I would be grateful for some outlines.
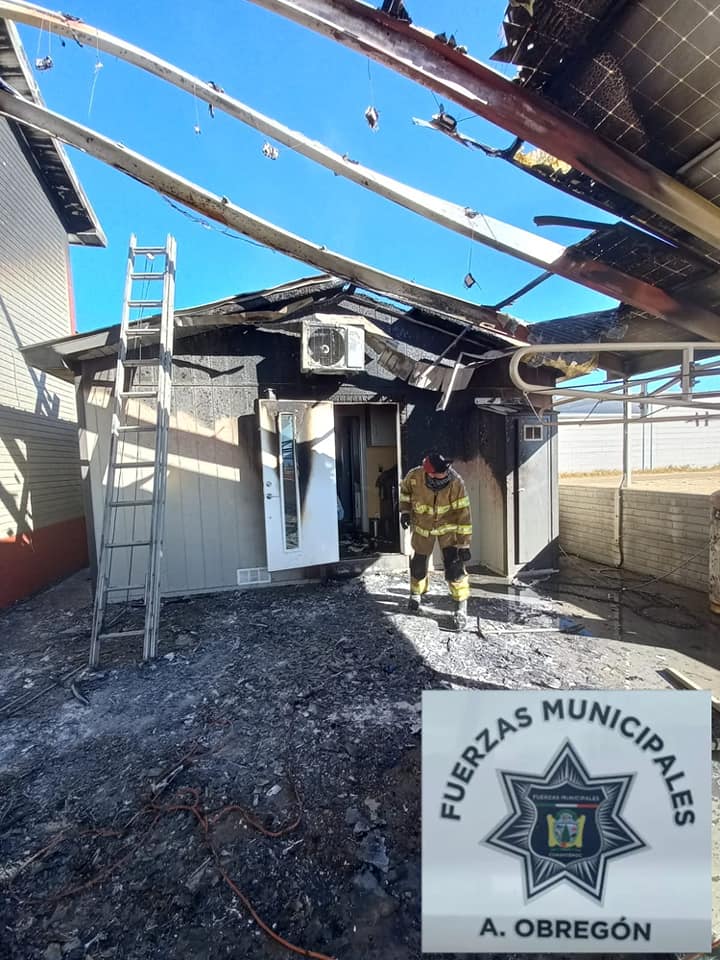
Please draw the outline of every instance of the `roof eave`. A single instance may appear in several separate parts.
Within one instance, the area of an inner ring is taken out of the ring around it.
[[[82,246],[107,247],[107,239],[96,214],[79,180],[63,144],[45,133],[20,126],[8,121],[15,134],[32,157],[36,166],[36,174],[42,181],[53,201],[53,206],[67,234],[69,243]],[[0,73],[23,96],[41,105],[44,101],[23,47],[17,28],[13,22],[0,19]],[[55,170],[43,166],[43,153],[52,153],[55,163]],[[82,218],[78,218],[78,211],[82,211]],[[60,187],[65,196],[61,196]]]

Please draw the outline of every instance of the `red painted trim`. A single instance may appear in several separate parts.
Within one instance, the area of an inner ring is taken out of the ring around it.
[[[76,313],[76,309],[71,261],[69,246],[67,244],[65,249],[66,259],[66,266],[69,316],[70,322],[70,331],[73,336],[77,333]]]
[[[85,519],[80,517],[0,540],[0,609],[34,593],[44,587],[87,566],[88,554]]]

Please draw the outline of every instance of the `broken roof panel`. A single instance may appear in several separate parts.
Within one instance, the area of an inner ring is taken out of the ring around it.
[[[423,312],[415,308],[402,310],[395,306],[389,306],[364,291],[356,293],[351,285],[335,277],[323,275],[302,279],[264,290],[240,294],[209,303],[176,311],[176,340],[212,330],[235,325],[250,325],[286,333],[305,316],[320,311],[327,313],[330,305],[334,314],[344,308],[364,318],[366,332],[382,339],[390,332],[389,325],[380,321],[382,315],[393,317],[400,323],[405,316],[422,325]],[[94,331],[30,345],[21,351],[31,366],[65,380],[73,381],[78,362],[115,355],[119,339],[119,324]],[[434,326],[443,336],[442,348],[464,328],[467,332],[467,341],[483,347],[508,347],[508,338],[492,329],[440,318],[446,326]],[[149,317],[137,322],[144,324],[158,318]],[[435,315],[427,314],[431,326]],[[403,332],[398,327],[399,339],[403,339]]]
[[[663,171],[677,175],[714,204],[720,202],[720,82],[720,23],[715,0],[655,0],[652,4],[610,0],[588,0],[572,5],[560,0],[511,0],[504,17],[507,46],[494,57],[521,67],[516,83],[541,93],[603,137],[643,157]],[[566,173],[538,168],[532,173],[619,216],[634,220],[716,258],[717,252],[577,171]]]
[[[680,285],[705,279],[715,272],[710,264],[682,249],[623,223],[616,223],[598,229],[571,247],[570,251],[579,254],[584,258],[613,266],[652,285],[667,290],[674,290]]]

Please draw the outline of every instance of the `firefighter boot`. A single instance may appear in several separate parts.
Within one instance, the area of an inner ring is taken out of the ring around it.
[[[461,631],[465,629],[467,624],[467,600],[460,600],[455,602],[455,611],[453,617],[453,626],[456,631]]]
[[[411,593],[408,604],[408,608],[409,612],[414,613],[420,613],[421,611],[422,595],[420,594]]]

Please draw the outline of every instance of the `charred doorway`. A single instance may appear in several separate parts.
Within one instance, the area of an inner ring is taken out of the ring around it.
[[[389,403],[335,403],[336,474],[341,559],[400,552],[399,511],[398,506],[400,453],[399,448],[399,421],[397,404]]]

